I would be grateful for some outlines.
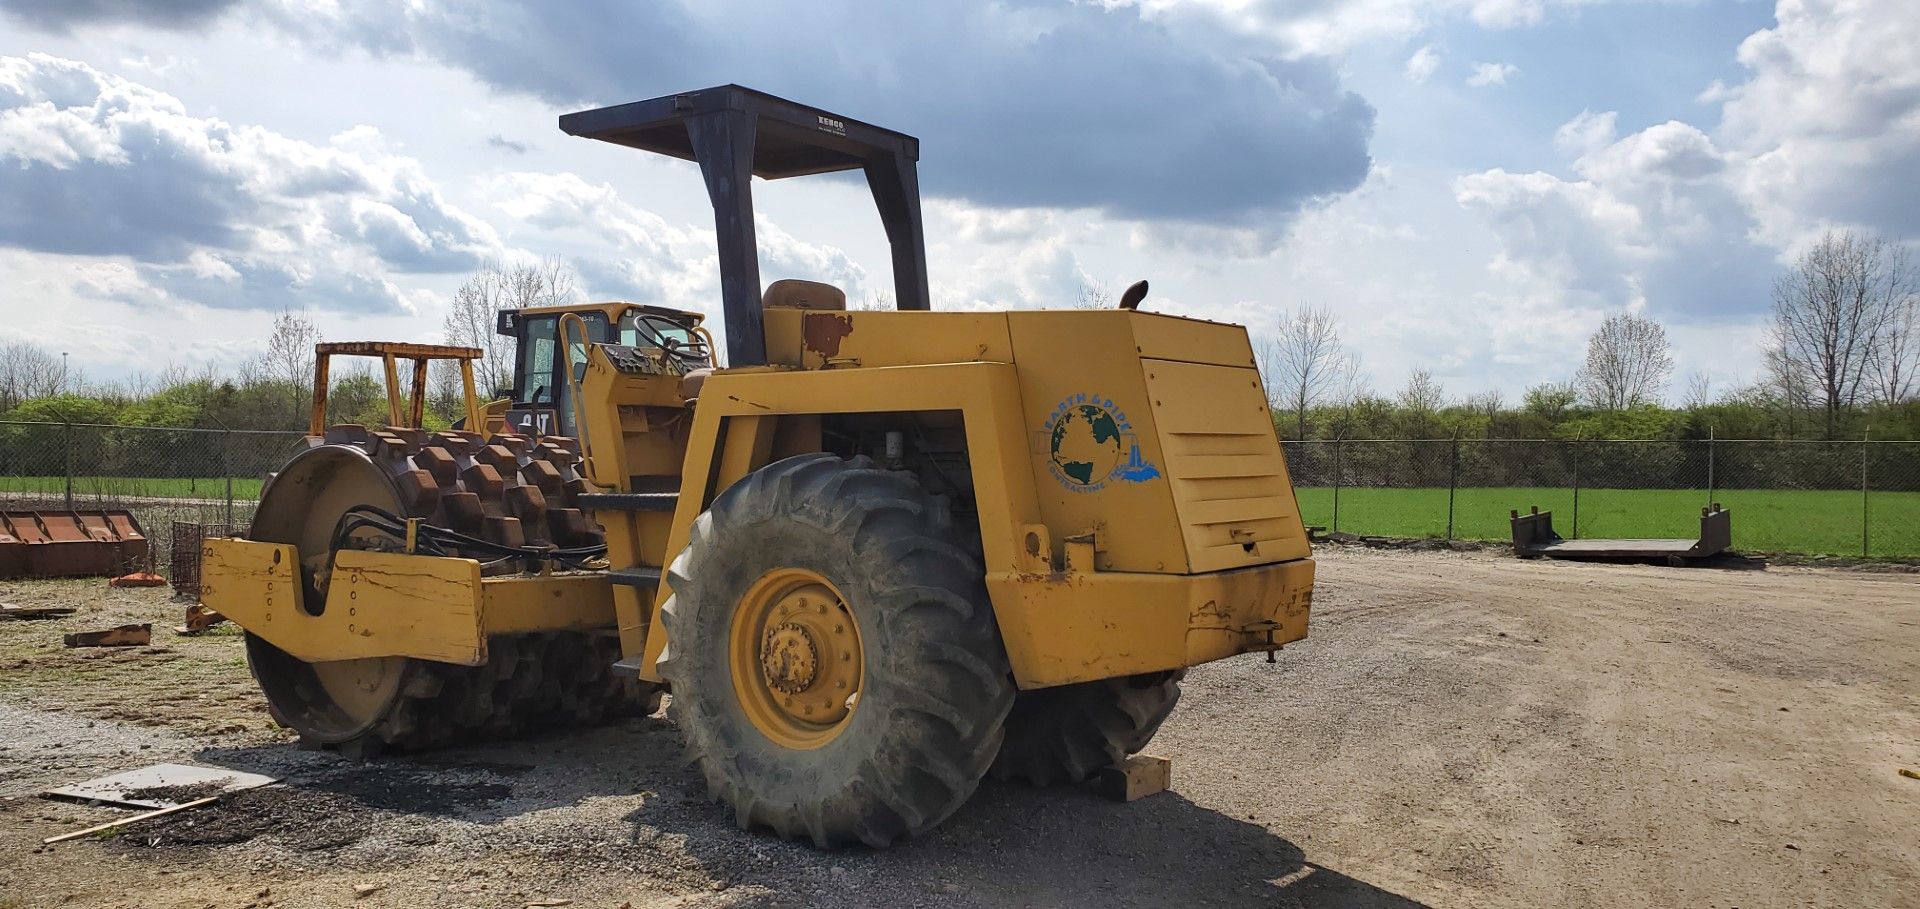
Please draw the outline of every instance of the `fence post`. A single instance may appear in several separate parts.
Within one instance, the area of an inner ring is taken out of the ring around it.
[[[1860,462],[1861,466],[1862,518],[1862,556],[1866,558],[1869,554],[1870,533],[1869,528],[1869,459],[1868,455],[1870,435],[1870,427],[1862,433]]]
[[[221,456],[221,466],[225,481],[225,523],[230,530],[234,522],[234,506],[232,456],[233,431],[222,422],[224,432]]]
[[[69,511],[74,510],[73,497],[74,462],[73,439],[73,424],[63,417],[64,433],[64,488],[65,508]]]
[[[1340,491],[1343,480],[1341,453],[1341,439],[1337,437],[1333,440],[1334,454],[1334,475],[1333,508],[1331,533],[1339,533]]]
[[[1709,431],[1709,453],[1707,477],[1708,495],[1706,504],[1710,506],[1715,499],[1716,487],[1716,456],[1717,449],[1715,428],[1710,424]]]
[[[1451,441],[1449,490],[1446,539],[1451,542],[1454,537],[1455,509],[1455,495],[1459,463],[1459,433],[1456,428]]]
[[[1573,486],[1572,495],[1572,539],[1579,539],[1580,534],[1579,515],[1580,487],[1580,438],[1576,437],[1572,444],[1572,482]]]

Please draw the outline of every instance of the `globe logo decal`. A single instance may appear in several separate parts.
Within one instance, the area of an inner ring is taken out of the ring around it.
[[[1112,401],[1097,395],[1078,394],[1067,397],[1051,414],[1044,431],[1048,446],[1050,471],[1063,486],[1076,492],[1094,492],[1114,481],[1138,483],[1159,477],[1159,470],[1144,458],[1137,438],[1123,412],[1116,410]]]

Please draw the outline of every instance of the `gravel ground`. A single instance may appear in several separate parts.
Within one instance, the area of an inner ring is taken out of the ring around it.
[[[662,718],[366,765],[295,749],[261,724],[231,637],[173,639],[102,662],[59,652],[58,632],[114,619],[172,621],[179,607],[155,591],[105,593],[97,583],[0,587],[0,600],[111,604],[60,623],[0,621],[0,851],[0,907],[510,906],[571,899],[576,906],[1438,906],[1920,906],[1920,783],[1896,772],[1920,767],[1920,576],[1801,568],[1740,571],[1514,561],[1492,553],[1378,552],[1334,546],[1323,552],[1312,635],[1270,665],[1250,656],[1193,671],[1182,703],[1151,750],[1174,759],[1173,791],[1123,806],[1081,790],[990,785],[928,839],[891,850],[823,853],[737,829],[679,762],[671,728]],[[39,788],[165,760],[185,760],[276,775],[284,784],[229,797],[220,805],[41,850],[38,839],[119,815],[115,810],[40,800]]]

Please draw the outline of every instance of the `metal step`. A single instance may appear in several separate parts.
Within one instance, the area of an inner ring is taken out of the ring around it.
[[[662,577],[662,571],[659,567],[642,566],[634,568],[610,571],[607,574],[609,581],[614,584],[633,587],[657,587]]]
[[[590,493],[577,496],[577,503],[582,508],[590,510],[607,510],[672,513],[676,508],[678,495],[673,492],[649,492],[645,493]]]

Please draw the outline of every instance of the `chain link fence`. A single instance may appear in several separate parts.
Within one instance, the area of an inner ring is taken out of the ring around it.
[[[307,445],[302,432],[116,426],[78,423],[32,423],[0,421],[0,510],[130,509],[140,524],[163,571],[175,523],[248,525],[266,476]]]
[[[1571,538],[1694,538],[1699,532],[1699,509],[1714,501],[1732,510],[1735,547],[1749,551],[1889,557],[1920,557],[1920,442],[1699,440],[1673,441],[1443,440],[1287,441],[1283,444],[1306,524],[1360,535],[1485,540],[1510,540],[1509,512],[1534,506],[1553,512],[1556,530]]]
[[[1305,522],[1339,532],[1382,536],[1509,540],[1508,511],[1536,506],[1554,512],[1556,528],[1569,537],[1688,538],[1697,534],[1699,508],[1716,501],[1734,511],[1735,546],[1749,551],[1904,557],[1920,556],[1920,442],[1497,440],[1410,440],[1286,441],[1284,447]],[[171,551],[171,523],[248,525],[265,476],[307,445],[303,432],[139,427],[0,421],[0,509],[129,508],[141,523],[157,554]]]

